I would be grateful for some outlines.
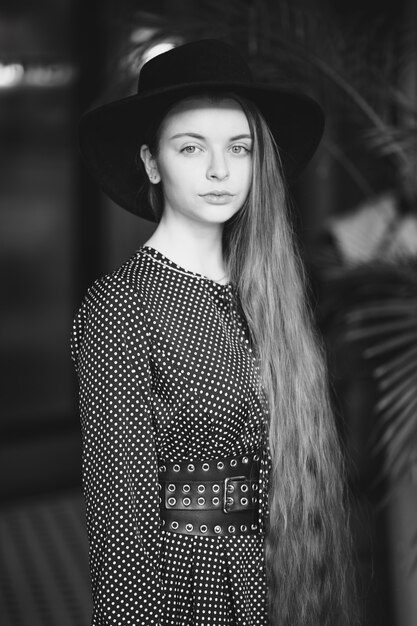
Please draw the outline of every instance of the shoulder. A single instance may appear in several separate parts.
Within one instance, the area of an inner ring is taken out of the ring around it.
[[[142,255],[137,252],[121,266],[112,272],[97,279],[90,287],[84,297],[74,321],[74,326],[79,332],[87,326],[99,326],[103,328],[118,327],[128,330],[129,326],[137,326],[138,322],[143,323],[147,316],[147,299],[148,285],[150,278],[143,263]]]
[[[90,312],[106,312],[110,315],[133,309],[138,312],[146,309],[148,288],[149,281],[153,279],[146,270],[146,263],[143,262],[143,256],[139,251],[133,255],[122,265],[112,272],[97,279],[88,290],[84,299],[83,304]]]
[[[134,255],[120,267],[111,273],[103,276],[95,281],[88,290],[74,319],[71,336],[72,355],[76,359],[81,345],[91,342],[107,343],[111,342],[115,344],[126,341],[130,343],[136,338],[148,335],[148,309],[146,295],[148,278],[143,271],[140,255]]]

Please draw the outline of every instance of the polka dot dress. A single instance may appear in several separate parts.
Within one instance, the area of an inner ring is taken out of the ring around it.
[[[199,626],[266,626],[266,591],[263,534],[216,537],[181,535],[162,530],[160,525],[157,465],[158,459],[172,462],[207,460],[251,452],[261,444],[263,412],[256,361],[251,350],[246,326],[231,285],[222,285],[180,267],[152,248],[144,246],[116,272],[97,281],[89,291],[75,320],[72,337],[72,352],[80,384],[80,407],[83,438],[83,480],[86,500],[93,596],[93,625],[108,626],[124,625]],[[266,484],[267,465],[263,462],[261,485]],[[260,505],[260,518],[263,522],[266,503]]]

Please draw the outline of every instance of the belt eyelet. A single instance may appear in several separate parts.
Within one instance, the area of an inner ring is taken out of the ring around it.
[[[206,501],[204,497],[199,497],[197,501],[198,503],[198,505],[202,506],[204,505]]]
[[[241,490],[244,494],[245,493],[248,491],[248,485],[246,484],[242,484],[241,486]]]
[[[174,492],[176,490],[176,486],[173,484],[169,484],[167,488],[169,492]]]
[[[187,507],[191,504],[191,499],[189,497],[185,497],[184,499],[183,497],[182,504]]]
[[[233,485],[229,483],[227,486],[227,493],[233,493],[235,489],[234,485]]]
[[[249,461],[248,457],[246,456],[245,455],[242,459],[242,463],[245,464],[247,464]]]
[[[191,488],[189,484],[184,484],[182,487],[182,491],[185,493],[189,493]]]
[[[163,465],[159,467],[159,472],[161,473],[166,471],[166,467]]]
[[[244,533],[248,531],[246,530],[248,530],[246,525],[241,525],[240,530]]]
[[[177,530],[179,526],[179,523],[176,521],[171,522],[171,525],[170,525],[173,530]]]
[[[207,471],[211,468],[210,467],[209,463],[203,463],[202,466],[203,471]]]
[[[244,497],[240,499],[240,502],[242,506],[247,506],[248,504],[248,499],[245,497]]]
[[[167,501],[170,506],[174,506],[176,503],[176,498],[172,497],[169,497]]]
[[[214,528],[214,532],[217,534],[221,533],[222,529],[220,525],[216,525]]]
[[[213,497],[212,499],[212,503],[215,507],[216,506],[220,504],[220,500],[219,497]]]
[[[222,470],[224,469],[224,463],[221,461],[220,460],[217,464],[217,469]]]
[[[186,531],[188,532],[192,532],[193,530],[193,525],[191,524],[187,524],[185,527]]]
[[[219,493],[220,489],[220,485],[218,484],[213,484],[212,487],[212,491],[215,493]]]
[[[189,472],[193,472],[195,469],[195,465],[191,463],[189,464],[188,464],[187,468]]]
[[[231,525],[228,528],[228,532],[231,533],[235,533],[236,529],[235,526]]]
[[[208,531],[208,527],[206,525],[202,525],[200,526],[200,530],[202,533],[206,533]]]
[[[199,485],[198,485],[197,489],[198,493],[204,493],[206,488],[205,487],[205,486],[201,484]]]
[[[180,470],[180,466],[178,464],[174,464],[173,467],[173,471],[175,472],[179,472]],[[164,469],[163,471],[165,471]]]
[[[230,466],[232,467],[236,467],[237,465],[237,461],[236,459],[232,459],[230,462]]]

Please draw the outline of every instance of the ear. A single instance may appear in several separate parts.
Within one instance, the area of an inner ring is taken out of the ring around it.
[[[140,156],[145,168],[146,172],[151,183],[156,184],[161,181],[161,177],[158,168],[156,160],[151,153],[147,145],[142,145],[140,149]]]

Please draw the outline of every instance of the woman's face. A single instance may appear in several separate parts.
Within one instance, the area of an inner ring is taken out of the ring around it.
[[[249,126],[246,116],[238,103],[231,99],[223,99],[213,102],[206,98],[190,98],[180,102],[173,107],[164,119],[160,128],[157,154],[153,157],[146,146],[142,146],[141,155],[151,181],[162,183],[164,202],[163,214],[172,217],[213,224],[222,224],[232,217],[244,204],[250,188],[252,175],[252,140]]]

